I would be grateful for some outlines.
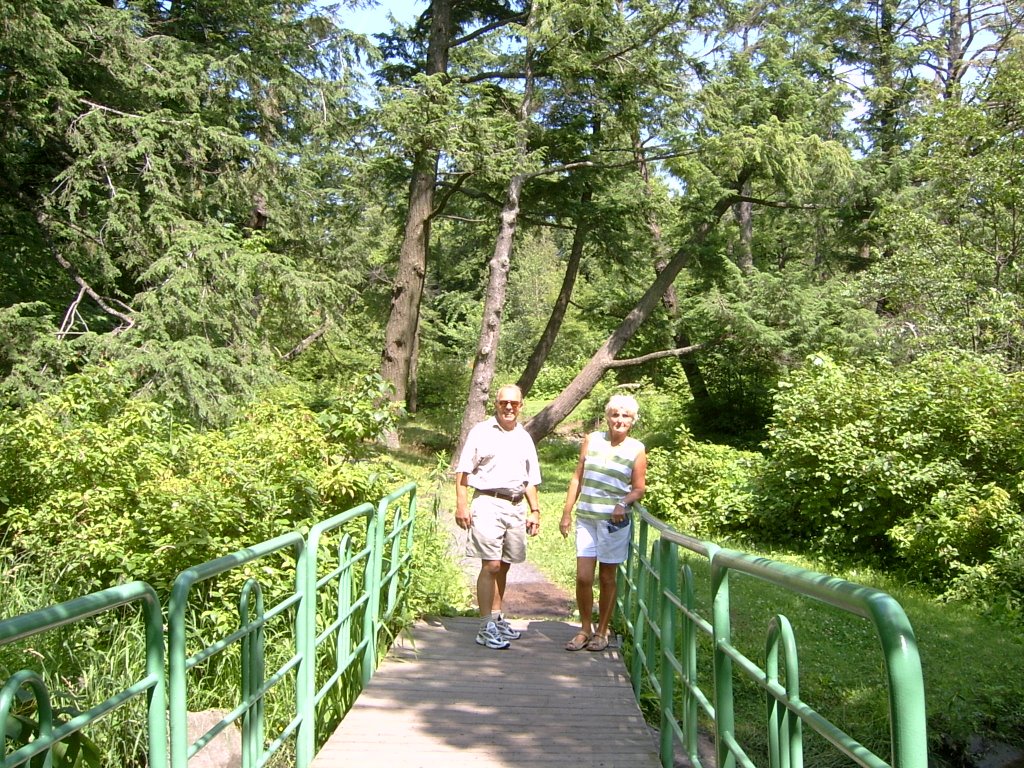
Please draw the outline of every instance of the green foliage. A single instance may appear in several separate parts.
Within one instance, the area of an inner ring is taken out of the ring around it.
[[[432,418],[444,425],[450,425],[448,432],[457,432],[469,387],[470,367],[464,358],[457,357],[437,355],[425,361],[419,372],[417,393],[419,406],[431,412]]]
[[[419,480],[420,498],[430,499],[430,508],[420,507],[418,511],[413,550],[414,567],[403,607],[404,613],[401,621],[410,622],[427,615],[459,615],[470,609],[473,602],[451,532],[450,525],[445,522],[445,517],[453,514],[445,501],[451,498],[451,476],[449,470],[449,455],[440,452],[429,475]]]
[[[926,507],[893,527],[890,533],[898,554],[907,564],[908,573],[937,588],[950,599],[971,600],[976,603],[1024,609],[1024,563],[1021,556],[1021,545],[1024,541],[1024,519],[1019,502],[1015,502],[1007,491],[992,483],[980,488],[966,483],[939,491]]]
[[[186,419],[224,425],[240,402],[272,381],[276,362],[360,290],[336,264],[346,241],[325,229],[340,228],[350,209],[332,202],[334,177],[322,160],[352,133],[348,78],[341,75],[353,42],[301,0],[190,6],[187,12],[157,3],[96,3],[89,0],[27,0],[15,13],[7,2],[0,9],[3,30],[0,57],[13,67],[0,88],[10,118],[0,128],[0,239],[8,258],[0,268],[0,300],[5,308],[0,324],[0,403],[19,405],[53,388],[53,381],[88,364],[113,359],[129,360],[137,390],[159,395]],[[330,149],[322,140],[324,131],[332,135]],[[336,249],[328,259],[318,249]]]
[[[39,562],[60,551],[65,570],[62,585],[72,596],[130,579],[144,579],[163,591],[182,569],[258,542],[381,495],[392,478],[387,463],[369,456],[353,439],[377,436],[389,423],[390,405],[381,405],[372,379],[364,380],[347,399],[340,397],[318,414],[307,406],[308,395],[293,387],[264,392],[264,399],[249,405],[242,419],[224,431],[198,431],[177,420],[167,406],[131,397],[129,380],[113,367],[72,376],[60,392],[1,421],[0,480],[4,488],[3,536],[8,547]]]
[[[649,450],[648,483],[644,502],[652,513],[678,530],[694,537],[708,539],[736,539],[748,531],[754,511],[753,486],[765,460],[760,454],[694,440],[687,429],[679,428],[674,445]]]
[[[809,354],[821,351],[838,360],[858,359],[875,354],[880,346],[876,336],[877,318],[861,306],[853,287],[840,279],[822,281],[813,270],[795,263],[779,270],[759,271],[745,278],[726,259],[711,260],[693,281],[693,297],[687,304],[684,324],[693,337],[711,341],[695,357],[709,389],[710,403],[701,404],[690,422],[696,436],[752,446],[764,439],[764,426],[771,416],[777,381]]]
[[[931,355],[898,369],[886,364],[839,364],[819,355],[781,384],[766,449],[768,458],[758,492],[758,517],[753,523],[763,534],[824,553],[840,553],[904,563],[921,578],[943,579],[986,564],[998,557],[1005,562],[1005,548],[1020,537],[1021,501],[1020,458],[1024,453],[1024,379],[1003,374],[987,360],[967,356]]]
[[[103,765],[100,753],[95,744],[78,731],[54,749],[50,765],[54,768],[99,768]],[[39,724],[25,715],[14,714],[7,721],[4,739],[13,751],[33,741],[39,736]],[[54,728],[59,727],[78,712],[55,712]],[[38,756],[27,764],[33,768],[43,765],[43,756]]]
[[[528,395],[530,399],[550,399],[563,391],[571,382],[579,370],[574,366],[547,364],[540,371]]]
[[[345,445],[357,445],[362,441],[375,440],[394,430],[401,413],[401,405],[391,401],[392,386],[378,374],[368,374],[354,378],[347,390],[333,393],[325,400],[323,409],[318,413],[318,421],[327,440]]]
[[[1018,161],[1024,149],[1024,139],[1019,118],[1024,81],[1024,53],[1017,44],[973,98],[960,103],[943,102],[915,121],[914,128],[922,137],[906,157],[917,182],[885,198],[877,220],[886,242],[884,252],[865,278],[865,295],[880,303],[887,320],[886,339],[898,358],[924,350],[957,348],[1001,356],[1012,371],[1024,369],[1024,336],[1021,331],[1024,308],[1021,262],[1011,256],[1024,233],[1019,211],[1024,198],[1024,173]]]

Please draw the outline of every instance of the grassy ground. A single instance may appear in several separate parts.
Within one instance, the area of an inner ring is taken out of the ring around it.
[[[830,567],[829,574],[887,592],[905,608],[917,637],[924,672],[931,752],[928,762],[935,766],[972,765],[966,758],[969,743],[979,737],[1024,747],[1024,627],[1000,624],[971,606],[946,604],[883,573]],[[841,723],[850,734],[875,748],[888,738],[884,669],[877,638],[866,622],[846,616],[813,600],[781,595],[757,580],[738,578],[732,586],[735,642],[749,657],[760,663],[763,658],[764,628],[773,614],[784,613],[796,629],[800,658],[801,693],[804,699]],[[542,522],[541,534],[530,542],[529,559],[555,583],[572,593],[575,575],[575,549],[571,538],[563,539],[558,530],[566,489],[577,458],[578,436],[568,433],[547,438],[539,448],[544,480],[540,490]],[[738,688],[737,721],[756,724],[737,736],[758,740],[764,709],[763,697]],[[826,570],[821,565],[786,552],[766,551],[754,553],[817,571]],[[416,460],[421,465],[436,466],[436,450],[446,442],[434,435]],[[449,481],[440,485],[442,513],[450,514],[454,494]],[[699,583],[707,583],[698,560],[692,564]],[[805,737],[812,755],[820,750],[811,733]],[[810,763],[820,767],[850,764],[816,759]],[[419,424],[420,436],[431,431]],[[705,690],[711,691],[711,679],[706,680]]]

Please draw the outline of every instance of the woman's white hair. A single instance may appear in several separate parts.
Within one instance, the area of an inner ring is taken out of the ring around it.
[[[629,395],[617,394],[610,397],[605,407],[606,414],[615,409],[623,410],[634,417],[639,416],[639,408],[637,400]]]

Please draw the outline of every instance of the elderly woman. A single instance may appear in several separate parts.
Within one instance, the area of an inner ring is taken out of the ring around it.
[[[631,505],[639,500],[645,492],[647,461],[644,443],[628,435],[638,416],[638,404],[634,398],[626,395],[611,396],[605,408],[607,430],[590,433],[583,442],[576,469],[570,481],[559,527],[563,537],[567,537],[571,526],[573,506],[576,508],[576,543],[577,555],[576,596],[582,627],[564,648],[570,651],[601,651],[608,647],[609,626],[615,602],[617,566],[627,558],[631,536]],[[597,629],[592,626],[593,594],[595,569],[598,564],[600,589]]]

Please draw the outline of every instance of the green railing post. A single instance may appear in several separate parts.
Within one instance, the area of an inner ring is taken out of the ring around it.
[[[246,630],[241,639],[242,691],[242,702],[251,702],[246,708],[242,720],[242,768],[255,768],[262,751],[264,702],[259,693],[265,681],[264,651],[265,635],[264,627],[265,613],[261,585],[253,579],[248,579],[243,587],[239,603],[240,628]],[[250,607],[251,595],[255,595],[255,608]]]
[[[644,640],[646,635],[645,607],[644,602],[649,570],[645,561],[648,536],[648,525],[641,519],[639,541],[631,559],[636,563],[632,573],[631,605],[632,625],[632,641],[631,680],[635,696],[639,701],[642,691],[643,671],[645,667],[645,661],[642,657]]]
[[[658,641],[660,613],[660,598],[662,586],[662,547],[655,545],[652,549],[650,568],[643,598],[645,610],[645,621],[650,623],[644,636],[643,651],[643,658],[648,666],[650,679],[656,682],[659,678],[657,669],[659,648]]]
[[[187,768],[192,746],[200,748],[206,744],[206,735],[195,745],[189,745],[187,729],[187,671],[196,663],[209,658],[245,636],[248,632],[241,629],[230,638],[222,639],[190,659],[187,652],[186,623],[186,610],[191,589],[196,584],[282,550],[289,550],[294,554],[296,566],[294,593],[281,601],[276,610],[283,610],[291,605],[295,606],[296,633],[304,610],[305,585],[302,553],[307,543],[299,532],[291,532],[183,571],[175,578],[168,605],[168,702],[170,729],[170,768]],[[293,661],[297,669],[296,692],[302,680],[301,666],[303,649],[296,634]],[[244,702],[232,712],[231,718],[243,714],[254,702]],[[240,681],[239,691],[248,684]]]
[[[409,483],[395,491],[386,498],[388,505],[405,495],[409,496],[407,508],[396,511],[392,528],[388,565],[388,598],[384,616],[392,618],[397,610],[399,593],[408,585],[411,575],[406,568],[403,582],[399,578],[402,567],[410,556],[413,544],[414,524],[417,513],[417,487],[415,483]]]
[[[671,597],[676,596],[677,588],[678,555],[677,548],[667,541],[659,539],[660,558],[660,587],[658,603],[660,607],[658,613],[661,632],[660,652],[658,660],[660,665],[660,702],[661,709],[660,728],[660,751],[662,766],[670,766],[674,764],[674,690],[675,672],[673,661],[676,644],[676,608]]]
[[[888,683],[893,768],[905,768],[927,765],[926,712],[924,687],[918,645],[910,622],[901,606],[888,594],[875,592],[866,599],[866,610],[874,621],[882,648]]]
[[[713,622],[713,652],[714,704],[716,716],[716,765],[720,768],[734,768],[736,763],[735,758],[728,746],[728,742],[735,734],[732,661],[725,649],[731,645],[731,622],[729,596],[729,570],[725,567],[717,567],[714,556],[711,560],[711,593]]]
[[[316,687],[317,648],[318,644],[316,617],[319,600],[320,575],[319,570],[321,541],[323,536],[360,517],[367,517],[366,530],[370,530],[370,522],[376,507],[368,502],[316,524],[310,530],[306,547],[307,555],[303,572],[307,599],[303,604],[302,639],[303,655],[306,662],[300,674],[299,725],[296,761],[298,768],[305,768],[312,762],[315,752],[316,730],[315,713],[320,694]],[[333,627],[337,634],[336,646],[339,669],[331,677],[332,682],[340,673],[340,668],[349,662],[352,649],[351,626],[348,621],[353,609],[352,595],[354,583],[352,565],[351,536],[345,533],[338,544],[338,571],[324,577],[325,584],[333,578],[338,579],[334,608],[336,620],[324,631],[330,633]],[[363,550],[366,562],[370,559],[369,550],[373,540],[368,538]],[[360,604],[366,605],[367,597]]]
[[[689,760],[695,765],[699,765],[698,742],[698,700],[695,690],[698,686],[698,669],[697,658],[698,629],[692,616],[696,609],[692,568],[687,564],[682,567],[684,617],[682,623],[683,687],[682,698],[683,720],[683,737]]]
[[[296,689],[297,693],[296,712],[299,722],[296,738],[296,768],[306,768],[312,762],[315,751],[315,704],[314,700],[316,667],[315,647],[317,594],[316,590],[318,561],[312,531],[300,556],[297,577],[301,579],[304,598],[295,614],[296,644],[302,659],[297,672]]]
[[[795,638],[791,624],[785,616],[777,615],[769,625],[766,647],[767,718],[768,724],[769,762],[770,768],[803,768],[802,722],[787,706],[800,703],[798,658]],[[779,682],[779,662],[780,644],[785,661],[785,686]]]
[[[366,537],[371,550],[364,576],[364,590],[368,596],[368,601],[363,625],[365,645],[361,677],[361,684],[365,687],[376,670],[380,604],[382,583],[384,534],[388,504],[386,499],[380,501],[374,513],[367,521]]]

